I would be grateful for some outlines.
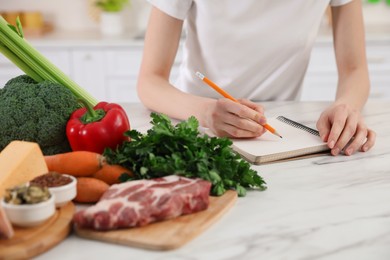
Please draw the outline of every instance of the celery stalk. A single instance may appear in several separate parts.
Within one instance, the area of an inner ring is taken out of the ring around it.
[[[6,47],[10,52],[20,60],[22,61],[40,76],[42,79],[47,80],[54,82],[56,82],[54,78],[41,67],[32,59],[28,56],[20,46],[11,41],[9,37],[5,36],[0,30],[0,43]],[[18,67],[18,64],[14,64],[17,65]]]
[[[0,42],[0,52],[12,62],[12,63],[17,64],[18,67],[28,75],[36,81],[39,82],[43,81],[43,78],[37,74],[34,70],[21,60],[15,55],[6,47],[2,44]]]
[[[19,36],[15,31],[8,27],[8,23],[0,15],[0,44],[3,44],[13,55],[11,61],[18,66],[22,65],[25,66],[20,68],[33,78],[37,75],[43,79],[58,83],[70,89],[75,96],[84,100],[93,106],[97,104],[97,100],[71,79],[33,47],[24,39]],[[25,71],[26,67],[30,67],[30,71],[35,72],[35,75],[30,74],[26,71]],[[9,58],[9,53],[6,57]]]

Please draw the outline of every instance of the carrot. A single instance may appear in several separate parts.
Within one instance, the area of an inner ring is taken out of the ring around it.
[[[45,161],[47,165],[49,171],[55,171],[60,173],[67,174],[71,175],[75,177],[85,177],[90,176],[100,169],[105,162],[104,156],[98,153],[87,151],[71,151],[73,152],[62,153],[53,155],[49,155],[45,156]]]
[[[108,189],[109,185],[103,181],[95,178],[89,177],[78,177],[77,180],[77,194],[74,200],[75,202],[84,203],[96,203],[101,197]]]
[[[131,176],[134,175],[132,171],[120,165],[112,164],[104,164],[101,169],[96,172],[91,176],[105,182],[109,185],[115,184],[120,182],[119,178],[123,173],[127,174]]]

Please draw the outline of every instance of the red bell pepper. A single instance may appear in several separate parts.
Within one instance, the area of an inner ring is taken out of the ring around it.
[[[72,113],[66,127],[66,134],[72,149],[75,151],[79,150],[90,151],[102,154],[105,148],[109,148],[114,149],[124,141],[129,140],[129,137],[124,136],[124,132],[130,130],[130,124],[125,111],[120,105],[112,103],[100,102],[92,108],[90,105],[82,101],[85,107],[78,109]]]

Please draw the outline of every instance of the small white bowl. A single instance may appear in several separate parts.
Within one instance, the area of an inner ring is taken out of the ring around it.
[[[8,218],[12,224],[22,227],[31,227],[36,226],[41,224],[47,220],[54,215],[55,211],[55,197],[52,193],[51,196],[48,200],[39,203],[33,204],[28,204],[18,205],[7,203],[4,198],[1,200],[1,204]]]
[[[65,185],[56,187],[50,187],[48,188],[50,192],[50,193],[55,195],[55,206],[58,208],[63,206],[67,204],[67,203],[75,198],[77,194],[77,189],[76,185],[78,180],[74,177],[70,175],[64,174],[61,175],[68,177],[72,179],[72,182],[69,183]]]

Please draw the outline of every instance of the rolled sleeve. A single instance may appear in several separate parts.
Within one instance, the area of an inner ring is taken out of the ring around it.
[[[193,0],[146,0],[151,4],[165,13],[173,17],[178,19],[183,20],[185,19],[192,4]]]
[[[330,2],[330,6],[339,6],[344,5],[352,1],[353,0],[331,0]]]

